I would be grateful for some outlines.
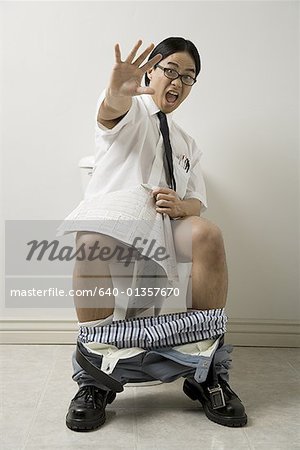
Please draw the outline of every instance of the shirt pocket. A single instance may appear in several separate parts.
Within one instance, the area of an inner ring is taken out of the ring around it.
[[[186,172],[186,171],[180,162],[180,158],[176,155],[173,154],[173,158],[174,174],[176,182],[176,191],[178,195],[181,199],[185,196],[187,187],[188,181],[190,177],[190,171]]]

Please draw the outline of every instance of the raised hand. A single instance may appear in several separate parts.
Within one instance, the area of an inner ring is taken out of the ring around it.
[[[111,95],[117,97],[131,97],[143,94],[149,94],[151,95],[155,93],[154,89],[147,87],[142,87],[141,82],[143,77],[146,72],[162,59],[162,55],[160,54],[156,55],[149,61],[142,65],[143,62],[153,50],[155,44],[152,44],[143,51],[140,55],[136,57],[137,52],[142,44],[142,40],[139,40],[124,61],[121,60],[121,53],[119,44],[115,44],[115,63],[110,80],[109,89]]]

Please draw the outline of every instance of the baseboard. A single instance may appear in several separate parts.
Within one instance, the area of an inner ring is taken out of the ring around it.
[[[234,345],[241,346],[276,347],[300,347],[300,321],[281,320],[245,319],[232,319],[228,322],[226,337],[226,341]]]
[[[239,346],[283,347],[300,347],[300,321],[279,320],[239,319],[230,319],[227,327],[226,342]],[[78,326],[76,321],[72,320],[37,320],[4,319],[0,321],[0,344],[73,344],[76,342]]]

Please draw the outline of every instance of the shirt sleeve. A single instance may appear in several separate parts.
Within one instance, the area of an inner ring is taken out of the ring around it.
[[[96,141],[99,137],[104,138],[108,141],[111,141],[119,131],[129,123],[135,120],[137,113],[137,101],[135,97],[132,98],[132,104],[130,108],[123,118],[111,129],[104,126],[104,125],[97,121],[98,111],[101,104],[105,98],[106,94],[106,90],[104,89],[99,97],[97,102],[96,113],[96,130],[95,128],[96,136]],[[109,137],[112,136],[112,139]]]
[[[187,186],[186,193],[183,199],[186,200],[186,199],[195,198],[201,201],[202,205],[200,213],[203,213],[207,208],[207,199],[205,182],[202,171],[201,167],[200,162],[202,155],[202,151],[199,150],[194,140],[192,146],[192,150],[193,160],[191,166],[191,173],[188,182]]]

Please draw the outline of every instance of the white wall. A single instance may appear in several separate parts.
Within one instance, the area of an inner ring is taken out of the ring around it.
[[[207,184],[209,208],[205,216],[219,225],[223,231],[227,253],[230,281],[227,311],[232,321],[238,324],[259,324],[286,327],[299,321],[299,2],[166,2],[1,2],[1,53],[2,145],[4,196],[3,219],[63,219],[81,200],[80,176],[77,166],[79,159],[94,152],[94,118],[97,96],[107,82],[113,62],[113,45],[120,41],[124,56],[139,37],[146,43],[157,42],[168,36],[175,35],[191,39],[198,46],[202,59],[203,69],[191,95],[176,113],[175,119],[194,137],[204,152],[203,165]],[[1,308],[4,319],[34,320],[38,318],[74,320],[74,310],[17,310]]]

